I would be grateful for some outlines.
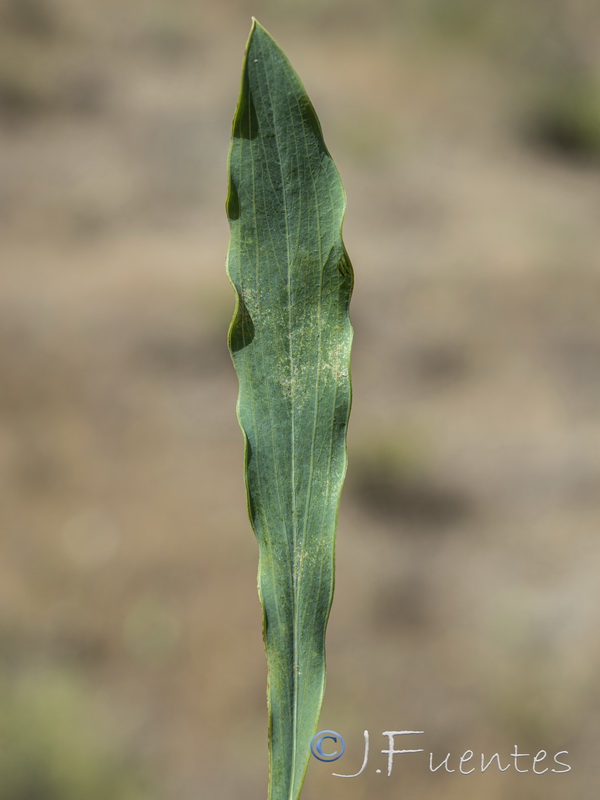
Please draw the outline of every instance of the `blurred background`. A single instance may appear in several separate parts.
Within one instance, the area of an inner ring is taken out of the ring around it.
[[[279,41],[307,85],[348,192],[345,241],[354,263],[354,403],[349,440],[349,467],[338,532],[336,595],[328,633],[328,685],[321,723],[346,737],[346,756],[332,766],[311,761],[305,800],[416,797],[427,800],[596,798],[600,728],[600,546],[600,7],[592,0],[370,0],[211,0],[0,0],[0,799],[5,800],[225,800],[266,797],[266,677],[256,585],[257,547],[247,520],[242,472],[242,440],[235,416],[237,385],[225,343],[234,297],[226,277],[226,159],[245,42],[253,13]],[[418,745],[436,754],[536,752],[568,750],[569,774],[429,773],[426,759],[398,760],[392,777],[385,776],[384,730],[425,730]],[[365,729],[371,734],[371,758],[366,773],[350,781],[330,776],[359,770]]]

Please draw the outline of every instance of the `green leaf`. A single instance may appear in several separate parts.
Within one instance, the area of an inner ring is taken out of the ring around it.
[[[352,330],[347,316],[354,275],[340,235],[346,200],[338,172],[324,143],[318,118],[301,82],[280,48],[259,23],[254,20],[247,46],[230,154],[227,208],[231,232],[227,271],[237,293],[237,305],[228,340],[240,384],[238,415],[245,439],[245,468],[249,514],[259,545],[259,594],[263,608],[263,629],[269,674],[268,691],[270,759],[270,800],[294,800],[299,797],[310,754],[310,740],[316,731],[325,684],[324,637],[334,589],[335,526],[346,465],[346,432],[351,400],[349,365]]]

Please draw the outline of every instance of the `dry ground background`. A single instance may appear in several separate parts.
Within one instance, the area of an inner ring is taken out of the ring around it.
[[[337,591],[328,634],[328,686],[321,727],[343,732],[348,752],[333,771],[354,773],[361,761],[363,729],[371,732],[372,757],[366,774],[344,782],[314,760],[307,776],[305,800],[417,797],[421,800],[591,799],[597,796],[600,729],[599,549],[600,410],[600,8],[594,0],[404,0],[279,0],[0,0],[0,800],[228,800],[266,796],[265,671],[256,588],[256,545],[247,522],[242,477],[242,441],[235,417],[236,383],[224,341],[234,301],[223,269],[228,236],[224,207],[228,140],[251,13],[257,16],[284,46],[313,99],[350,197],[344,236],[356,270],[354,376],[355,398],[349,444],[350,465],[339,525]],[[419,759],[399,761],[391,778],[376,774],[386,729],[424,729],[423,748],[440,753],[569,750],[569,774],[431,774]]]

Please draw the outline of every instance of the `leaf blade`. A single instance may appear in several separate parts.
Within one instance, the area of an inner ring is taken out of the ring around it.
[[[323,139],[320,125],[304,88],[279,46],[254,19],[246,51],[239,102],[233,122],[227,205],[231,236],[226,269],[237,293],[236,309],[229,334],[229,344],[240,385],[237,414],[245,437],[245,469],[249,514],[259,545],[259,594],[263,608],[263,627],[269,674],[270,799],[294,800],[299,796],[309,758],[309,744],[317,724],[324,690],[325,672],[324,637],[333,594],[336,520],[346,463],[346,431],[351,401],[349,362],[352,331],[347,313],[354,276],[341,236],[346,197],[340,179]]]

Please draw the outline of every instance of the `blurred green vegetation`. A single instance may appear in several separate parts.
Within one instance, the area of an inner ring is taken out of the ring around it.
[[[538,94],[525,114],[525,131],[528,135],[532,144],[570,159],[583,161],[600,159],[600,81],[596,81],[591,75],[584,74],[579,76],[562,76],[548,86],[541,85]]]
[[[3,800],[147,800],[154,800],[157,795],[150,789],[149,781],[132,759],[123,753],[124,744],[107,728],[106,723],[89,697],[82,682],[72,673],[57,669],[33,670],[17,678],[4,675],[0,681],[0,790]]]

